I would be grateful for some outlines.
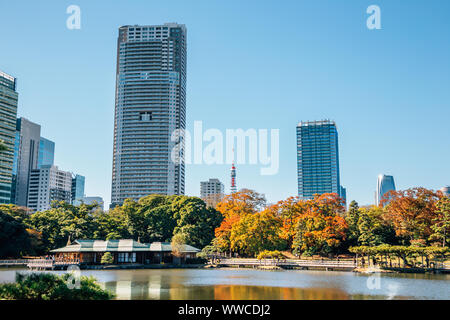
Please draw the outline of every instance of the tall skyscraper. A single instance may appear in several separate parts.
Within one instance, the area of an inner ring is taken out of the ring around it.
[[[40,169],[31,170],[28,197],[28,207],[34,211],[43,211],[49,209],[52,201],[64,201],[70,204],[71,200],[72,174],[69,172],[59,170],[57,166],[51,165],[42,165]]]
[[[39,151],[40,135],[41,128],[40,125],[34,123],[24,118],[18,118],[16,129],[18,133],[18,138],[19,142],[18,147],[18,152],[14,161],[14,170],[16,174],[14,178],[14,190],[15,198],[14,203],[21,206],[27,206],[29,184],[30,174],[32,170],[37,168]]]
[[[117,55],[115,116],[112,180],[112,206],[122,203],[127,198],[138,199],[149,194],[184,194],[185,186],[184,178],[185,170],[183,161],[173,161],[174,155],[180,160],[184,159],[183,151],[179,150],[172,154],[181,138],[171,139],[176,129],[186,129],[186,27],[172,22],[163,25],[143,26],[123,26],[119,28]]]
[[[315,194],[335,193],[342,197],[345,196],[345,190],[340,184],[339,159],[338,134],[335,122],[327,119],[322,121],[314,121],[300,122],[297,127],[297,154],[298,176],[298,194],[301,199],[309,199],[313,198]]]
[[[387,200],[387,198],[385,195],[387,192],[396,190],[393,176],[380,174],[378,177],[377,182],[377,188],[375,197],[376,205],[380,205],[382,200]]]
[[[55,143],[52,141],[42,137],[40,137],[39,149],[38,162],[37,168],[39,168],[43,165],[54,165],[54,161]]]
[[[209,207],[215,207],[222,199],[224,195],[224,187],[223,183],[221,183],[219,179],[209,179],[208,181],[204,181],[200,183],[200,193],[201,197],[206,203]]]
[[[81,175],[75,174],[72,175],[72,179],[71,196],[72,204],[77,205],[81,204],[81,198],[82,200],[84,196],[85,186],[85,177]]]
[[[16,125],[18,98],[18,94],[16,90],[17,80],[12,76],[0,71],[0,138],[4,143],[7,149],[0,152],[0,204],[11,203],[12,173],[15,147]]]

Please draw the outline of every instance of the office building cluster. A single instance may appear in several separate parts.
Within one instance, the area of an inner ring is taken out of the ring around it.
[[[17,118],[18,96],[16,78],[0,71],[0,138],[4,147],[0,154],[0,204],[15,204],[20,206],[27,207],[33,211],[41,211],[49,209],[52,201],[66,201],[67,203],[78,204],[82,202],[84,197],[84,191],[85,177],[77,174],[61,170],[54,164],[55,142],[41,136],[41,126],[23,117]]]

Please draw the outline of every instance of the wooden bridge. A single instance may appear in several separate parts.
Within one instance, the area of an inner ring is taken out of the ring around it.
[[[72,265],[76,265],[78,266],[80,265],[80,261],[79,259],[71,260],[63,260],[43,259],[30,259],[32,260],[28,260],[27,267],[31,269],[43,270],[52,269],[50,270],[59,269],[64,269]]]
[[[0,266],[7,266],[5,267],[14,266],[26,266],[29,260],[30,259],[17,259],[15,260],[0,260]]]
[[[275,266],[287,269],[314,269],[337,270],[346,270],[351,271],[357,267],[356,262],[347,260],[311,260],[289,259],[275,260],[277,259],[264,259],[260,260],[256,259],[221,259],[219,258],[214,260],[214,263],[220,266],[256,267],[271,266]]]

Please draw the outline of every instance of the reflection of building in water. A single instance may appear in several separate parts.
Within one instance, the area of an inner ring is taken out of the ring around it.
[[[128,300],[132,299],[132,282],[128,280],[123,280],[125,281],[117,281],[116,284],[116,298],[122,300]]]

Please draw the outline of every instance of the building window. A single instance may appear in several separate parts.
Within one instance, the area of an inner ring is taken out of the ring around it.
[[[148,121],[152,120],[152,113],[150,112],[140,112],[139,116],[139,120],[142,121]]]

